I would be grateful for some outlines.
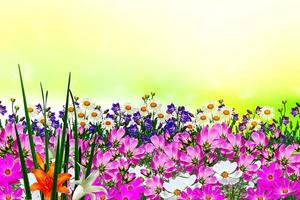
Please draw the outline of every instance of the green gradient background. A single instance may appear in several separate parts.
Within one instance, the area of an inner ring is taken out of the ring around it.
[[[158,100],[165,103],[172,102],[186,105],[193,110],[209,100],[225,99],[225,103],[242,111],[247,107],[252,108],[258,104],[279,105],[282,99],[286,99],[293,103],[300,99],[300,11],[300,0],[280,1],[272,0],[264,1],[260,0],[246,1],[235,0],[221,1],[178,1],[174,0],[128,1],[97,0],[91,1],[43,1],[20,1],[0,2],[0,95],[2,100],[8,101],[9,97],[21,97],[16,64],[21,64],[24,75],[28,99],[35,104],[40,98],[39,81],[50,91],[49,99],[52,104],[63,104],[68,72],[72,72],[72,88],[75,94],[82,97],[89,97],[102,104],[118,100],[136,102],[143,94],[153,91],[157,93]]]

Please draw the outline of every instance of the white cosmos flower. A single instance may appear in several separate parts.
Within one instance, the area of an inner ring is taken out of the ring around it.
[[[260,124],[261,121],[258,119],[250,119],[249,121],[248,119],[247,126],[249,128],[251,128],[256,131],[260,129],[261,125]]]
[[[231,162],[227,160],[228,161],[221,161],[213,166],[212,169],[216,172],[215,176],[220,183],[224,185],[232,185],[237,183],[242,175],[242,172],[238,170],[237,169],[237,163],[235,162],[231,163]]]
[[[218,107],[217,102],[213,101],[209,101],[211,102],[208,102],[205,104],[204,105],[202,108],[202,110],[204,110],[206,112],[212,112],[217,111]]]
[[[196,176],[194,175],[190,175],[186,173],[184,174],[182,174],[173,179],[174,178],[169,179],[169,183],[165,181],[163,185],[166,190],[166,191],[161,192],[160,195],[163,198],[169,200],[177,199],[178,196],[180,196],[181,192],[187,188],[188,187],[192,186],[192,184],[194,184],[196,180]]]
[[[111,130],[114,126],[114,120],[110,118],[105,118],[103,121],[103,128],[105,128],[107,130]]]
[[[262,119],[269,120],[273,118],[274,118],[275,114],[274,113],[274,108],[267,106],[263,106],[265,107],[262,107],[260,112],[259,115]]]
[[[95,192],[103,191],[104,192],[107,194],[107,192],[105,188],[101,186],[96,186],[92,184],[99,175],[99,171],[98,170],[94,170],[85,180],[85,178],[81,178],[80,180],[75,181],[75,183],[77,186],[73,194],[72,200],[77,200],[81,199],[84,195],[89,194],[91,195],[93,200],[95,200],[96,199]],[[85,174],[84,172],[83,174]]]

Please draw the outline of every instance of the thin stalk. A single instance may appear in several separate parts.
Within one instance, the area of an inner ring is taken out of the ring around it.
[[[44,125],[44,132],[45,138],[44,136],[45,142],[45,163],[46,161],[45,166],[47,172],[49,168],[49,153],[48,149],[49,143],[49,137],[47,129],[47,124],[46,122]],[[43,104],[43,116],[45,120],[45,123],[46,121],[46,116],[47,118],[46,113],[47,105],[48,91],[46,91],[46,95],[45,97],[44,92],[41,82],[40,85],[41,89]]]
[[[95,146],[97,135],[98,134],[95,134],[93,144],[92,142],[91,150],[89,158],[87,167],[85,175],[85,178],[87,178],[90,173],[92,165],[93,158],[94,156]]]
[[[36,152],[34,147],[33,136],[33,132],[31,127],[31,123],[27,107],[27,102],[25,92],[22,76],[21,72],[20,65],[18,65],[20,79],[22,91],[22,94],[24,107],[26,122],[26,123],[28,134],[30,146],[33,162],[36,169],[38,168],[38,165],[36,156]]]
[[[55,160],[55,166],[54,170],[53,181],[51,193],[51,200],[56,200],[57,194],[57,181],[58,177],[59,165],[58,161],[59,157],[60,140],[60,136],[58,136],[57,143],[56,153]]]

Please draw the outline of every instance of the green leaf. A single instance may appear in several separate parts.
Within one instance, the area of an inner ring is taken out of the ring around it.
[[[91,146],[91,149],[89,158],[86,171],[85,176],[86,179],[90,173],[92,165],[93,158],[94,156],[95,146],[97,139],[97,134],[94,134],[94,140]]]
[[[59,157],[60,139],[60,136],[58,136],[57,143],[56,153],[55,160],[55,166],[54,170],[53,181],[51,195],[51,200],[56,200],[57,193],[56,189],[57,191],[57,182],[59,171],[59,165],[58,161]]]
[[[34,167],[37,168],[38,168],[38,165],[36,156],[36,152],[34,147],[33,136],[33,132],[31,127],[31,123],[27,107],[27,103],[26,98],[24,86],[21,72],[20,65],[18,65],[20,79],[22,91],[22,94],[24,107],[26,122],[26,123],[28,134],[30,146],[32,157],[34,163]]]

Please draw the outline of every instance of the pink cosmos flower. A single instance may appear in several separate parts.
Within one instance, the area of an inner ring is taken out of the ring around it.
[[[144,193],[144,195],[150,199],[158,200],[160,199],[159,195],[163,189],[163,180],[161,179],[157,176],[153,176],[152,178],[146,180],[145,185],[146,185],[146,189]]]
[[[125,134],[125,130],[126,129],[122,128],[117,129],[115,128],[109,133],[108,138],[108,139],[113,146],[114,148],[118,148],[120,144],[121,139]]]
[[[14,191],[11,185],[5,185],[0,191],[0,199],[7,200],[21,200],[22,198],[22,194],[23,192],[21,188],[18,188],[15,190]]]
[[[253,132],[251,135],[252,138],[254,142],[254,144],[257,150],[261,150],[265,148],[268,144],[268,140],[265,134],[263,133],[265,132],[260,131],[262,132]]]
[[[106,177],[107,173],[110,173],[114,171],[117,171],[117,162],[115,161],[111,161],[113,155],[114,154],[110,151],[104,153],[100,151],[98,151],[94,157],[93,162],[93,166],[97,168],[98,168],[99,172],[104,176],[104,178]]]
[[[171,160],[164,154],[158,154],[154,156],[152,162],[151,161],[151,166],[153,170],[160,174],[163,174],[166,178],[170,178],[172,176],[172,172],[174,172],[176,168],[175,167],[175,162]]]
[[[20,178],[22,177],[21,168],[20,163],[14,161],[14,157],[11,155],[6,155],[6,157],[4,158],[0,158],[0,185],[13,184],[18,183]]]
[[[279,180],[282,176],[282,172],[280,169],[276,168],[276,164],[274,163],[270,163],[269,167],[268,167],[264,165],[262,166],[261,170],[258,171],[257,174],[259,178],[257,182],[258,184],[266,188],[270,188],[273,184],[275,182]]]
[[[186,150],[186,153],[181,153],[180,156],[180,160],[185,164],[187,172],[192,172],[193,170],[199,163],[203,158],[203,154],[198,145],[194,147],[190,146],[188,146]]]
[[[141,147],[137,147],[138,145],[138,140],[134,138],[128,136],[124,138],[123,138],[121,142],[122,144],[120,148],[119,149],[120,152],[124,154],[124,156],[125,156],[132,161],[133,164],[137,164],[139,159],[140,159],[144,156],[145,150],[141,145]]]
[[[145,186],[143,185],[142,180],[141,178],[136,178],[138,179],[135,179],[129,183],[123,185],[122,183],[119,187],[119,193],[115,195],[115,198],[118,200],[126,200],[124,199],[131,200],[136,200],[140,199],[140,198],[142,194],[145,190]]]
[[[299,195],[300,191],[300,186],[299,182],[295,181],[290,181],[290,180],[286,178],[282,178],[280,179],[274,183],[274,184],[273,190],[274,198],[280,198],[278,197],[285,198],[289,196],[298,195]]]
[[[153,144],[156,149],[160,151],[163,151],[164,147],[165,147],[166,143],[164,136],[162,135],[156,136],[158,135],[153,135],[150,139],[152,144]]]
[[[290,146],[281,145],[275,155],[276,158],[279,162],[281,167],[285,169],[286,169],[287,172],[290,173],[294,172],[294,168],[299,166],[300,162],[300,154],[294,155],[293,156],[293,151],[294,153],[296,145],[288,145]]]
[[[213,184],[217,183],[217,179],[216,178],[214,175],[215,174],[214,170],[209,167],[207,167],[203,165],[199,166],[199,167],[196,172],[197,182],[198,182],[202,185],[207,184]]]
[[[195,200],[197,199],[197,195],[195,191],[190,188],[185,189],[187,190],[181,192],[180,197],[179,196],[178,200]]]
[[[255,191],[253,188],[249,188],[247,191],[247,200],[272,200],[274,197],[271,190],[267,190],[263,187],[257,187]]]
[[[244,142],[243,138],[241,134],[236,134],[228,133],[227,135],[227,139],[220,143],[221,152],[226,155],[228,159],[232,159],[234,156],[236,154],[240,152],[243,147],[244,149]]]
[[[221,192],[221,188],[219,187],[215,187],[211,185],[205,185],[199,190],[198,194],[199,194],[198,198],[201,199],[207,200],[205,199],[214,200],[223,200],[225,199]]]
[[[173,141],[178,143],[182,143],[186,145],[190,144],[192,142],[192,138],[190,134],[187,132],[181,132],[183,133],[178,133],[174,136]]]
[[[179,157],[179,144],[177,142],[173,142],[165,146],[164,150],[165,154],[169,157],[168,158],[174,161],[177,161]]]
[[[208,125],[207,127],[206,125],[197,136],[196,139],[197,143],[202,147],[205,152],[207,152],[211,149],[215,149],[215,148],[219,147],[219,131],[218,127],[215,127],[215,126],[209,129]]]
[[[260,166],[260,162],[254,162],[254,157],[251,155],[247,155],[244,153],[242,153],[239,157],[237,161],[238,166],[241,172],[242,170],[243,174],[243,178],[247,181],[249,181],[253,178],[252,177],[256,172],[259,168]]]

